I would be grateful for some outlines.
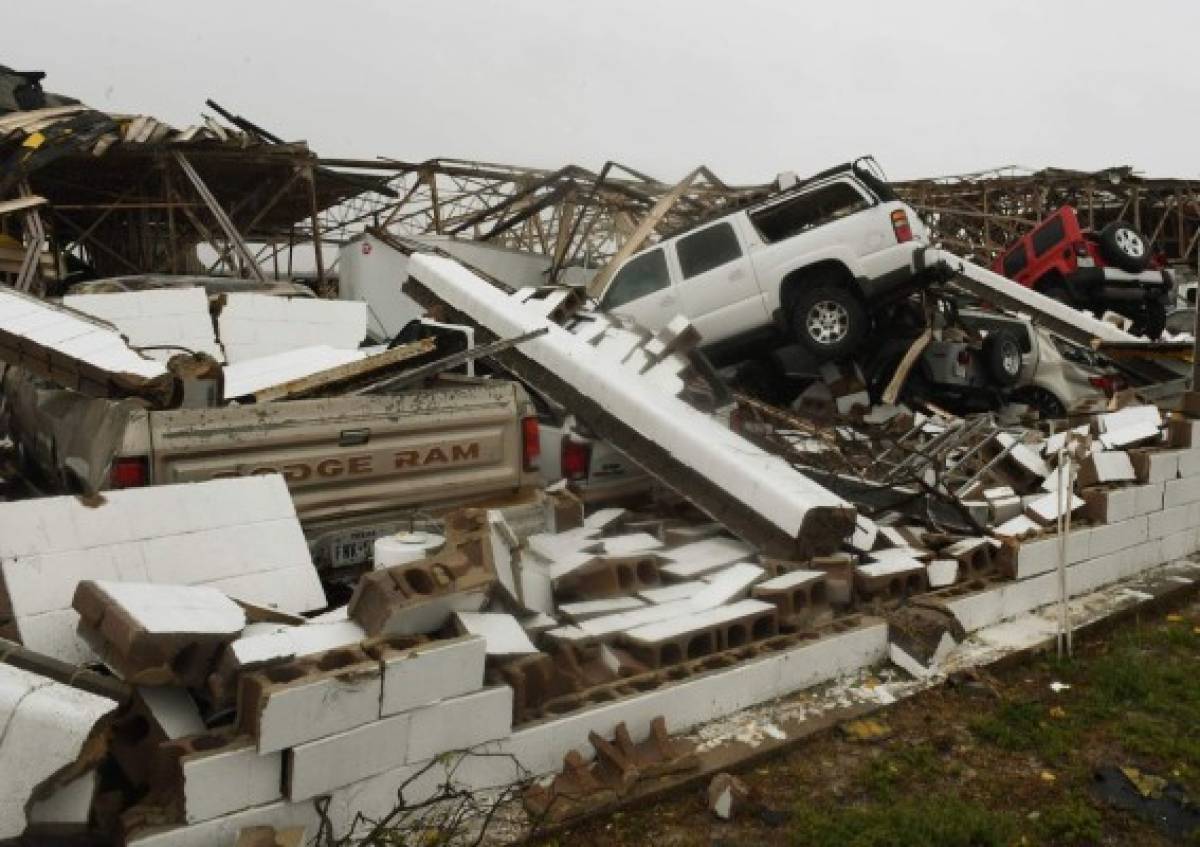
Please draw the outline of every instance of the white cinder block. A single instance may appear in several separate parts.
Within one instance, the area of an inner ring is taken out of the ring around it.
[[[351,730],[294,747],[288,754],[288,797],[293,801],[301,801],[403,765],[407,758],[411,719],[411,713],[403,713],[369,723]]]
[[[656,604],[661,604],[681,600],[686,600],[692,597],[707,586],[707,582],[699,581],[685,581],[641,591],[637,596],[645,601]]]
[[[98,721],[117,708],[116,701],[56,682],[46,677],[6,664],[0,664],[0,815],[0,840],[21,835],[26,825],[26,806],[34,790],[55,773],[76,761]]]
[[[513,701],[512,689],[504,684],[462,696],[445,700],[410,712],[412,721],[409,739],[408,762],[415,762],[433,758],[445,752],[468,749],[485,742],[506,738],[511,732]]]
[[[751,586],[765,575],[764,569],[756,565],[742,562],[717,572],[706,587],[692,596],[689,601],[698,611],[710,609],[733,600],[747,595]]]
[[[1169,508],[1194,502],[1200,501],[1200,477],[1190,477],[1183,479],[1172,480],[1164,484],[1164,491],[1163,508]]]
[[[741,541],[727,538],[711,538],[663,551],[661,555],[671,562],[660,569],[663,573],[680,580],[690,580],[740,561],[745,560],[753,555],[753,548]]]
[[[69,496],[0,503],[0,575],[14,611],[17,628],[26,646],[72,663],[93,659],[93,654],[74,633],[78,618],[70,607],[76,586],[81,579],[209,586],[235,598],[293,613],[318,609],[327,604],[283,477],[271,475],[106,492],[104,504],[94,509]]]
[[[1149,424],[1156,428],[1161,427],[1163,423],[1161,413],[1157,406],[1151,405],[1141,405],[1124,408],[1114,412],[1097,415],[1097,425],[1101,433],[1107,433],[1130,426]]]
[[[486,643],[482,637],[467,636],[461,638],[432,642],[401,653],[383,654],[383,674],[381,708],[380,713],[385,717],[443,699],[453,697],[479,689],[483,683]]]
[[[1148,514],[1148,532],[1149,538],[1157,539],[1183,531],[1188,528],[1196,525],[1195,518],[1198,504],[1186,504]]]
[[[1178,451],[1179,467],[1179,476],[1185,478],[1200,475],[1200,444],[1195,444],[1191,448]]]
[[[611,737],[618,723],[625,723],[635,743],[648,737],[654,717],[665,715],[670,733],[684,732],[695,726],[832,679],[848,675],[884,659],[887,645],[887,625],[873,622],[860,628],[758,659],[746,661],[717,674],[710,674],[516,730],[500,751],[513,754],[522,766],[537,775],[560,770],[564,753],[575,748],[588,757],[592,753],[587,734],[594,731],[604,737]]]
[[[370,674],[359,674],[346,678],[331,676],[320,677],[308,683],[298,684],[273,692],[264,705],[259,720],[257,748],[260,754],[268,754],[369,723],[379,718],[382,689],[381,675],[377,672]]]
[[[1144,542],[1149,538],[1149,518],[1145,514],[1125,521],[1094,527],[1091,532],[1091,537],[1089,558],[1095,558],[1117,552]]]
[[[558,610],[569,619],[576,622],[586,620],[603,615],[614,614],[640,608],[646,606],[646,601],[635,597],[616,597],[603,599],[560,604]]]
[[[457,612],[454,617],[459,631],[465,634],[483,637],[488,655],[503,656],[528,655],[539,652],[515,617],[509,614],[503,613]]]
[[[251,739],[247,738],[244,743],[209,754],[201,752],[183,756],[180,762],[184,778],[185,815],[188,823],[204,821],[278,800],[282,795],[283,753],[259,755]]]
[[[1136,499],[1133,510],[1133,515],[1143,515],[1164,508],[1165,484],[1155,484],[1135,487],[1131,489]]]
[[[952,585],[957,581],[959,565],[955,559],[934,559],[927,567],[927,575],[930,587],[935,589]]]
[[[1057,568],[1059,557],[1059,538],[1056,534],[1021,543],[1015,552],[1016,572],[1015,577],[1020,581]],[[1093,528],[1074,528],[1068,535],[1066,552],[1068,565],[1083,561],[1091,555]]]

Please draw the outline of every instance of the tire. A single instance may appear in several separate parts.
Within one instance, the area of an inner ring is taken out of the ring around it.
[[[991,332],[984,341],[983,352],[987,370],[997,384],[1003,387],[1010,387],[1016,383],[1020,377],[1023,363],[1019,342],[1012,334],[1003,331]]]
[[[1063,280],[1056,274],[1052,274],[1049,279],[1045,279],[1038,284],[1035,288],[1036,292],[1065,305],[1074,306],[1069,290]]]
[[[856,295],[847,287],[822,282],[804,286],[792,307],[791,324],[794,338],[820,360],[843,359],[853,354],[866,336],[869,320],[866,310]]]
[[[1150,246],[1146,239],[1130,225],[1120,221],[1115,221],[1104,227],[1100,234],[1100,243],[1104,258],[1113,265],[1130,273],[1139,273],[1148,267],[1150,259]]]
[[[1012,396],[1013,401],[1023,403],[1037,411],[1043,420],[1058,419],[1066,416],[1066,407],[1060,399],[1048,390],[1035,386],[1031,386],[1014,392]]]
[[[1134,321],[1130,330],[1131,334],[1143,336],[1153,341],[1158,340],[1162,335],[1166,327],[1167,319],[1165,306],[1161,302],[1155,301],[1147,301],[1140,309],[1128,316]]]

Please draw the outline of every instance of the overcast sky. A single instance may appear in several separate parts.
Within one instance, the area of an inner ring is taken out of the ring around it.
[[[611,157],[665,179],[677,179],[697,163],[706,163],[730,182],[761,182],[786,169],[807,173],[871,151],[892,178],[950,174],[1006,165],[1096,168],[1125,163],[1157,176],[1200,176],[1194,136],[1198,127],[1200,3],[1193,0],[1002,2],[684,0],[526,0],[438,2],[207,0],[201,4],[171,0],[40,0],[5,4],[0,64],[49,72],[45,86],[105,110],[149,113],[181,127],[196,120],[207,97],[289,139],[306,139],[321,155],[420,160],[441,155],[543,167],[573,162],[595,168]]]

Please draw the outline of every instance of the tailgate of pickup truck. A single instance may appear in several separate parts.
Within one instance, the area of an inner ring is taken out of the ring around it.
[[[213,409],[160,411],[150,414],[151,472],[155,484],[204,480],[219,477],[277,472],[284,474],[304,523],[336,517],[340,519],[412,506],[463,501],[519,488],[522,480],[520,417],[516,388],[510,383],[498,382],[424,389],[390,396],[343,397]]]

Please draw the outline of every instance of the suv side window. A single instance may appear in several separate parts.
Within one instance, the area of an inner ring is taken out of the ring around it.
[[[667,287],[671,283],[664,252],[660,247],[632,259],[618,272],[609,286],[600,305],[603,310],[611,309],[640,298]]]
[[[1039,258],[1066,239],[1064,222],[1061,216],[1057,215],[1035,230],[1031,237],[1031,242],[1035,255]]]
[[[1003,259],[1003,269],[1005,276],[1012,277],[1024,270],[1027,265],[1027,252],[1024,242],[1020,242],[1017,246],[1010,251]]]
[[[871,203],[848,182],[836,182],[819,189],[795,196],[764,209],[751,213],[750,217],[766,243],[773,243],[787,239],[810,229],[868,208]]]
[[[727,221],[678,239],[676,247],[683,278],[686,279],[711,270],[741,257],[742,253],[732,226]]]

